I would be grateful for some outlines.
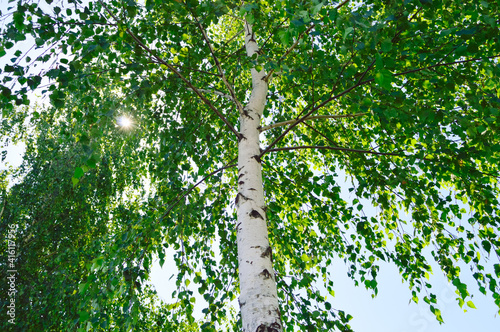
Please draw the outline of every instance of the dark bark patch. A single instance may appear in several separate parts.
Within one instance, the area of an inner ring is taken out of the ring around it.
[[[250,188],[247,190],[256,191],[256,189],[254,188]]]
[[[243,111],[243,115],[252,120],[254,120],[254,118],[252,116],[251,117],[247,108],[244,108]]]
[[[277,332],[282,331],[281,326],[279,323],[273,323],[268,326],[267,326],[264,324],[259,325],[256,330],[255,332]]]
[[[239,179],[245,175],[242,173],[238,176],[238,180]]]
[[[261,163],[262,161],[261,162],[261,157],[258,155],[254,155],[252,158],[256,159],[257,162]]]
[[[264,278],[265,279],[270,279],[272,276],[270,272],[266,269],[265,269],[258,275],[262,275]]]
[[[235,203],[237,206],[240,200],[240,198],[246,201],[250,199],[249,198],[240,193],[238,193],[235,200]]]
[[[272,249],[269,245],[266,250],[262,252],[261,256],[262,258],[266,257],[270,257],[272,261]]]
[[[242,142],[240,141],[244,139],[246,140],[246,137],[240,133],[238,137],[238,142]]]
[[[242,181],[239,181],[238,184],[240,185],[242,185],[246,182]]]
[[[261,214],[257,211],[256,210],[252,210],[249,215],[251,216],[249,217],[255,218],[259,218],[264,220],[264,219]]]

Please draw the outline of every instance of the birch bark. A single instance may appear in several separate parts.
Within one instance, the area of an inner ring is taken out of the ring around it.
[[[272,267],[272,252],[269,243],[266,218],[266,211],[263,187],[260,155],[259,130],[260,122],[266,102],[268,88],[267,83],[264,79],[266,75],[264,71],[257,71],[254,67],[251,71],[252,79],[252,91],[248,102],[240,116],[240,128],[241,138],[239,144],[238,167],[238,192],[236,205],[238,209],[237,220],[237,236],[240,286],[240,297],[239,301],[243,328],[243,332],[281,332],[282,330],[274,271]],[[246,22],[245,27],[245,42],[247,55],[251,57],[259,51],[251,25]]]

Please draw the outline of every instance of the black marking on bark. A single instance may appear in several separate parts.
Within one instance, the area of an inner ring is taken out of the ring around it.
[[[237,224],[236,227],[238,230],[239,228],[239,227],[241,224],[241,222]]]
[[[238,184],[240,185],[242,185],[246,182],[242,181],[239,181]]]
[[[260,248],[262,246],[252,246],[249,248]]]
[[[281,331],[281,325],[279,323],[273,322],[275,323],[272,323],[268,329],[268,332],[276,332]]]
[[[250,188],[247,190],[256,191],[256,189],[254,188]]]
[[[238,173],[241,173],[241,170],[245,167],[243,166],[238,169]]]
[[[238,193],[237,196],[238,198],[238,196],[242,198],[242,199],[246,201],[250,199],[249,198],[240,193]]]
[[[262,162],[260,156],[259,155],[255,155],[251,158],[255,158],[257,162],[261,163]]]
[[[263,279],[268,279],[272,278],[272,276],[268,270],[266,269],[265,269],[258,275],[261,275],[265,278]]]
[[[238,298],[238,301],[240,308],[244,306],[246,303],[247,302],[241,302],[240,298]]]
[[[261,214],[257,211],[256,210],[252,210],[249,215],[251,216],[249,217],[255,218],[259,218],[263,220],[264,220],[264,219]]]
[[[249,118],[249,119],[253,120],[255,119],[251,116],[249,114],[248,110],[244,109],[243,111],[243,115]]]
[[[244,135],[240,134],[238,137],[238,142],[241,142],[242,139],[245,139],[246,141],[246,137]]]
[[[238,180],[239,179],[245,175],[242,173],[238,176]]]
[[[250,42],[254,42],[255,44],[256,41],[254,37],[255,36],[253,31],[252,30],[251,38],[249,40]]]
[[[255,332],[277,332],[282,331],[281,326],[279,323],[273,322],[275,323],[271,323],[268,327],[264,324],[259,325],[257,328]],[[271,314],[269,311],[269,315]]]
[[[270,258],[272,262],[272,248],[269,246],[268,246],[265,251],[262,252],[261,256],[262,258],[269,257],[270,257]]]
[[[266,206],[261,207],[261,209],[266,213],[268,209],[268,207]]]
[[[237,194],[235,201],[235,205],[238,205],[239,201],[239,194]]]

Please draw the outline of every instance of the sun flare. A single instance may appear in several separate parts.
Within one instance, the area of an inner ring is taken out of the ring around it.
[[[121,127],[125,129],[128,129],[132,127],[133,123],[133,122],[129,117],[125,116],[121,116],[117,118],[117,124]]]

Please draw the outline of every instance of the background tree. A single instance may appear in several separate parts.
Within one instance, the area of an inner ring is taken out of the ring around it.
[[[228,316],[227,304],[240,293],[241,320],[232,327],[246,331],[279,331],[297,326],[305,330],[348,329],[349,314],[334,309],[317,286],[323,282],[327,292],[334,294],[328,266],[339,256],[349,266],[349,277],[377,294],[378,261],[394,262],[411,289],[413,302],[423,298],[440,321],[436,295],[420,292],[431,287],[427,280],[430,269],[428,250],[457,290],[457,304],[473,306],[457,262],[469,264],[480,291],[491,296],[500,307],[498,283],[500,264],[487,262],[500,254],[498,235],[498,110],[500,104],[498,2],[465,3],[456,1],[387,1],[351,2],[287,1],[244,3],[229,1],[131,1],[68,1],[61,4],[21,2],[7,13],[0,55],[13,57],[4,67],[1,97],[3,116],[9,118],[17,105],[28,104],[28,90],[40,89],[53,103],[49,113],[58,114],[64,130],[56,133],[57,141],[40,144],[51,151],[64,151],[64,141],[81,157],[72,162],[57,162],[56,170],[68,166],[62,205],[53,213],[62,213],[74,241],[81,226],[93,229],[78,246],[81,254],[59,265],[75,273],[69,288],[79,283],[79,319],[59,314],[61,326],[95,330],[121,326],[138,329],[166,317],[175,324],[194,324],[192,280],[209,304],[202,330],[218,330]],[[164,263],[166,248],[173,248],[178,269],[176,303],[149,312],[144,305],[154,294],[143,290],[154,256]],[[54,233],[48,232],[33,248],[40,254],[58,243]],[[129,135],[113,125],[118,115],[130,115],[134,124]],[[339,178],[344,173],[350,182],[351,197],[341,197]],[[23,51],[23,40],[43,50],[34,57]],[[28,235],[39,226],[30,218],[22,224]],[[2,221],[20,222],[20,216],[11,211]],[[378,208],[374,216],[363,211],[367,203]],[[54,247],[59,255],[69,250],[65,242]],[[29,188],[40,183],[27,177],[22,184]],[[13,187],[7,202],[21,200]],[[26,257],[26,269],[33,267],[35,257]],[[55,177],[48,166],[45,182]],[[74,268],[80,264],[89,267],[84,273]],[[47,153],[44,162],[60,158]],[[112,189],[99,191],[99,182]],[[27,166],[41,161],[28,158]],[[97,246],[90,239],[101,238]],[[54,279],[54,269],[46,272]]]

